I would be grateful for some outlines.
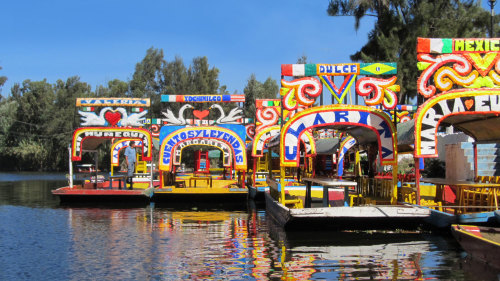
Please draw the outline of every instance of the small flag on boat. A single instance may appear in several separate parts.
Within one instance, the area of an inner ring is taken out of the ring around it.
[[[417,52],[420,53],[442,53],[440,54],[452,53],[453,41],[452,39],[446,38],[418,38],[417,45]]]
[[[94,111],[94,107],[82,107],[81,110],[87,112],[93,112]]]

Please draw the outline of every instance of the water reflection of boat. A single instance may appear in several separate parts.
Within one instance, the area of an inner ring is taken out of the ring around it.
[[[480,260],[490,265],[500,269],[500,228],[466,225],[456,225],[452,225],[452,234],[457,240],[465,251],[473,258]]]
[[[283,271],[287,273],[289,277],[301,277],[309,280],[316,279],[377,279],[410,280],[428,277],[432,277],[430,272],[426,272],[425,267],[429,264],[437,265],[441,263],[439,255],[427,255],[426,253],[436,252],[436,239],[442,238],[414,232],[410,233],[380,232],[363,232],[303,231],[286,232],[270,218],[268,224],[270,236],[273,240],[278,241],[283,245],[281,260]],[[307,273],[303,269],[309,269]]]
[[[498,280],[500,275],[500,269],[491,266],[479,260],[473,258],[468,256],[460,260],[459,265],[464,272],[467,278],[466,279],[479,281],[480,280]]]

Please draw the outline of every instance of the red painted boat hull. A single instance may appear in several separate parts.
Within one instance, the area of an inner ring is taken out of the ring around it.
[[[61,202],[118,202],[129,201],[141,202],[145,203],[149,202],[149,196],[145,195],[145,190],[141,189],[136,190],[120,189],[97,189],[77,188],[63,187],[52,191],[52,193],[60,198]]]
[[[487,227],[467,225],[458,225],[454,224],[452,227],[452,234],[460,244],[465,251],[473,258],[484,262],[490,265],[500,269],[500,228]]]

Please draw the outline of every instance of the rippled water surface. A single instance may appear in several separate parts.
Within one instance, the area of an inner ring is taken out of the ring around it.
[[[385,280],[498,280],[498,271],[468,258],[451,236],[434,234],[346,233],[338,232],[298,232],[286,233],[271,222],[263,209],[256,209],[250,204],[237,211],[231,210],[173,209],[149,205],[138,208],[91,206],[61,206],[57,198],[52,196],[50,191],[65,184],[64,175],[31,174],[0,174],[0,280]]]

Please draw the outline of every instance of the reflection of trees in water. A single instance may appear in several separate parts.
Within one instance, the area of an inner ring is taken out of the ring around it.
[[[51,194],[51,190],[67,185],[67,181],[61,180],[38,181],[32,180],[30,181],[0,182],[0,204],[20,205],[32,207],[54,207],[58,205],[59,199]]]

